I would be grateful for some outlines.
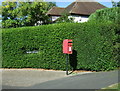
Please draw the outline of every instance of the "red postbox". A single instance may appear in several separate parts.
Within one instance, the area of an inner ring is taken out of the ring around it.
[[[72,54],[72,44],[73,44],[71,39],[67,39],[63,40],[63,53],[68,54]]]

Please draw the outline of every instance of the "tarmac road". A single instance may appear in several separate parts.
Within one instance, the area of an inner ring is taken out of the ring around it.
[[[66,77],[65,72],[63,71],[57,71],[41,70],[36,70],[32,69],[34,70],[24,69],[4,69],[6,70],[2,70],[2,88],[8,89],[11,88],[22,88],[32,86],[36,84],[38,84],[48,81],[58,79],[65,77]]]
[[[37,84],[33,86],[30,87],[30,89],[37,89],[35,88],[40,89],[100,89],[108,86],[112,84],[118,83],[118,71],[112,71],[110,72],[91,73],[87,74],[73,76],[65,78],[64,78],[57,80],[47,82],[39,84]]]
[[[22,88],[27,89],[100,89],[116,83],[120,82],[120,80],[118,80],[118,70],[114,70],[116,71],[102,72],[96,72],[92,73],[80,74],[72,76],[65,77],[53,80],[48,81],[41,83],[33,84],[35,85],[25,87],[21,86],[12,86],[4,85],[3,83],[3,89],[18,89]]]

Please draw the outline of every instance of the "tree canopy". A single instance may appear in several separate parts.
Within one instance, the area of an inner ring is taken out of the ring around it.
[[[63,13],[60,18],[59,18],[54,22],[57,23],[61,23],[66,22],[73,23],[74,22],[74,18],[72,17],[67,17],[71,14],[65,13]]]
[[[120,7],[120,1],[118,2],[114,2],[116,1],[112,0],[112,6],[115,7]]]
[[[50,22],[49,18],[46,14],[49,9],[54,6],[56,6],[56,4],[51,2],[38,2],[32,1],[34,2],[3,2],[2,5],[2,27],[4,28],[17,27],[28,26],[32,26],[42,24],[46,24]]]

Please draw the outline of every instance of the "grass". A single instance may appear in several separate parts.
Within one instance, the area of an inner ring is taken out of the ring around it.
[[[107,87],[103,88],[99,90],[95,90],[98,91],[120,91],[120,83],[116,83],[116,84],[111,85]]]
[[[115,83],[117,84],[114,84],[104,88],[102,88],[102,91],[109,89],[109,90],[112,89],[110,90],[120,91],[120,83]]]
[[[120,91],[120,83],[116,83],[118,84],[114,84],[104,88],[102,89],[118,89]]]

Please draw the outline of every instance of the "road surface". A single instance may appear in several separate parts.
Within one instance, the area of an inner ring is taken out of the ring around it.
[[[42,83],[38,83],[31,86],[26,87],[18,86],[12,86],[4,85],[3,83],[3,89],[20,89],[20,88],[24,89],[22,88],[27,89],[100,89],[116,83],[120,82],[120,80],[118,80],[119,75],[118,74],[118,70],[114,70],[116,71],[102,72],[97,72],[82,74],[80,74],[72,76],[65,77],[54,80],[47,81]]]

